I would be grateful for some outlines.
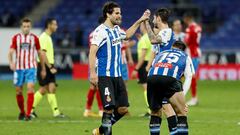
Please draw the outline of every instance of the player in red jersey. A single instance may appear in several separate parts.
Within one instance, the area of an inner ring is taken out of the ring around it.
[[[188,26],[186,29],[185,43],[187,44],[188,48],[188,52],[189,56],[191,56],[195,71],[197,74],[197,70],[199,65],[199,59],[201,55],[200,44],[201,34],[202,30],[201,26],[197,24],[194,20],[193,15],[189,13],[186,13],[184,16],[184,23]],[[193,106],[198,104],[197,91],[197,78],[195,74],[192,79],[191,87],[192,99],[186,103],[189,104],[187,105]],[[187,92],[188,91],[183,92],[186,94]]]
[[[103,107],[100,95],[98,88],[99,87],[97,87],[90,83],[90,85],[87,96],[87,100],[85,110],[83,116],[86,117],[101,117],[103,112]],[[99,112],[98,114],[93,113],[91,110],[95,94],[96,94],[96,96]],[[92,31],[89,35],[89,46],[91,45],[91,41],[93,37],[92,34],[93,33]],[[100,24],[104,22],[105,21],[103,17],[101,17],[98,19],[98,23]]]
[[[44,65],[43,56],[40,50],[40,46],[38,37],[32,33],[30,32],[31,26],[31,20],[27,18],[24,18],[21,22],[21,30],[22,32],[17,34],[13,36],[12,41],[9,52],[8,57],[10,68],[14,73],[14,84],[16,88],[16,97],[18,106],[20,110],[20,113],[18,119],[21,120],[29,120],[31,119],[30,115],[34,99],[34,85],[36,81],[36,73],[37,69],[36,58],[36,54],[37,52],[40,59],[41,65],[43,69],[41,72],[42,79],[46,76],[46,70]],[[27,112],[25,113],[24,105],[23,88],[24,83],[27,83]],[[14,63],[13,56],[14,52],[16,55],[15,61]]]

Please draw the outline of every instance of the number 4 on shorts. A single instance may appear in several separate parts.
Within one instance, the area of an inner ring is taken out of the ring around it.
[[[105,96],[109,96],[110,95],[109,88],[107,86],[105,89],[104,95],[105,93]]]

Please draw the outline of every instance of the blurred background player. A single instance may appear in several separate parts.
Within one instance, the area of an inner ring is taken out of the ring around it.
[[[131,47],[135,45],[136,43],[136,41],[131,39],[127,39],[129,40],[124,40],[122,44],[121,51],[122,55],[121,53],[122,57],[122,63],[121,67],[122,65],[121,71],[122,69],[121,73],[122,71],[122,78],[125,84],[126,88],[126,90],[128,90],[128,86],[127,83],[129,79],[129,72],[128,65],[130,66],[134,66],[134,62],[132,56]],[[130,112],[129,111],[124,115],[130,116]]]
[[[194,71],[191,59],[184,51],[186,47],[184,43],[180,41],[176,41],[173,45],[173,49],[163,51],[158,54],[155,58],[149,71],[148,78],[148,99],[151,110],[151,117],[149,126],[150,130],[150,135],[160,135],[160,128],[162,119],[161,118],[161,114],[162,102],[164,98],[167,98],[173,106],[176,114],[168,118],[168,123],[170,135],[188,135],[188,130],[187,113],[185,110],[185,100],[183,90],[187,89],[190,87],[192,76],[193,71]],[[184,74],[185,79],[186,78],[182,86],[181,78]]]
[[[196,23],[192,14],[190,13],[186,13],[184,16],[184,22],[187,26],[186,30],[185,34],[186,32],[185,40],[184,40],[188,48],[187,49],[188,54],[189,54],[192,59],[192,60],[196,74],[193,76],[191,86],[191,93],[192,97],[190,101],[189,101],[186,103],[190,106],[193,106],[198,104],[197,89],[197,77],[196,75],[198,70],[199,62],[199,58],[201,57],[200,42],[202,29],[201,26]]]
[[[172,24],[172,28],[174,32],[175,39],[176,41],[180,41],[184,42],[185,36],[185,34],[182,30],[182,25],[181,20],[177,19],[175,19]]]
[[[144,24],[142,23],[140,26],[140,30],[142,35],[140,35],[139,40],[137,44],[137,49],[138,61],[131,76],[133,78],[137,78],[138,76],[138,82],[141,86],[142,85],[144,92],[144,97],[146,105],[146,112],[143,116],[149,117],[150,111],[148,108],[147,95],[147,74],[146,67],[148,63],[151,54],[151,50],[152,46],[150,41]]]
[[[58,26],[57,23],[56,19],[52,18],[47,18],[45,24],[45,31],[41,34],[39,38],[41,49],[43,51],[45,64],[47,74],[45,79],[41,79],[40,76],[39,76],[42,69],[38,65],[38,79],[40,87],[38,91],[36,92],[34,96],[35,100],[34,101],[31,115],[33,118],[37,117],[35,110],[37,106],[40,102],[42,99],[43,95],[47,94],[48,101],[51,107],[53,114],[54,117],[59,118],[63,118],[66,116],[60,112],[57,103],[57,101],[55,93],[56,93],[56,80],[55,75],[56,77],[57,70],[54,66],[54,48],[51,36],[54,32],[56,32]]]
[[[134,40],[128,39],[130,40],[124,40],[122,44],[121,50],[122,56],[122,77],[125,83],[125,84],[127,88],[127,82],[129,79],[128,64],[131,66],[135,65],[134,64],[134,63],[131,51],[131,47],[135,45],[136,43],[136,41]]]
[[[9,62],[11,71],[14,71],[14,84],[16,88],[16,97],[18,106],[20,110],[20,113],[18,119],[21,120],[29,120],[31,119],[30,115],[34,99],[34,85],[36,81],[37,64],[36,60],[37,60],[36,54],[37,52],[40,59],[42,70],[40,73],[41,78],[45,78],[46,74],[46,70],[44,65],[44,61],[43,54],[41,53],[39,41],[38,37],[34,34],[30,32],[32,26],[31,21],[30,19],[26,18],[24,18],[21,22],[21,32],[13,36],[12,41],[9,52],[8,57]],[[24,83],[27,83],[27,112],[25,113],[24,105],[23,88]],[[14,63],[13,59],[13,56],[14,52],[16,56],[15,61]]]
[[[90,83],[90,87],[88,91],[86,105],[85,110],[83,116],[86,117],[99,117],[99,116],[101,117],[103,112],[103,108],[101,99],[98,87],[93,85],[93,84]],[[93,112],[91,110],[94,98],[94,96],[96,93],[96,96],[99,112],[100,113],[96,114]],[[93,33],[92,31],[89,35],[89,48],[91,45],[91,41],[93,37]],[[100,24],[101,24],[106,20],[102,17],[99,17],[98,22]],[[90,74],[90,71],[89,72]]]

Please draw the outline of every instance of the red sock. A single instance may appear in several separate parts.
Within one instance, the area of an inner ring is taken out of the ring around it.
[[[22,94],[20,95],[16,95],[17,103],[21,113],[24,114],[25,114],[24,105],[24,98]]]
[[[99,110],[103,110],[103,107],[101,98],[99,89],[97,89],[96,96]]]
[[[93,103],[95,91],[94,89],[89,89],[87,97],[86,109],[91,110],[92,105]]]
[[[26,115],[29,116],[30,116],[32,107],[34,100],[34,93],[28,93],[27,106],[27,111]]]
[[[197,78],[195,77],[192,78],[191,89],[191,93],[193,98],[195,98],[197,94]]]

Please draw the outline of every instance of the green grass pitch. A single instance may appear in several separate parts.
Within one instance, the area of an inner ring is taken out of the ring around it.
[[[15,97],[15,90],[11,81],[0,81],[0,135],[91,135],[92,129],[99,126],[101,119],[99,118],[83,118],[83,114],[86,98],[86,94],[89,85],[87,81],[79,80],[58,80],[59,87],[57,89],[57,96],[59,107],[62,112],[71,118],[68,120],[57,120],[53,118],[46,96],[37,108],[37,113],[39,118],[29,122],[21,121],[17,121],[18,110]],[[190,107],[189,117],[190,135],[240,135],[240,81],[199,81],[199,86],[198,84],[200,103],[198,107]],[[147,118],[142,118],[138,116],[145,112],[145,107],[142,89],[135,81],[130,81],[128,84],[130,107],[129,109],[132,116],[126,117],[113,126],[113,135],[149,135],[148,124],[149,122]],[[167,135],[168,131],[166,119],[162,120],[161,135]],[[93,110],[97,112],[96,102],[95,101]],[[187,99],[190,98],[188,94]],[[26,90],[24,94],[26,95]]]

